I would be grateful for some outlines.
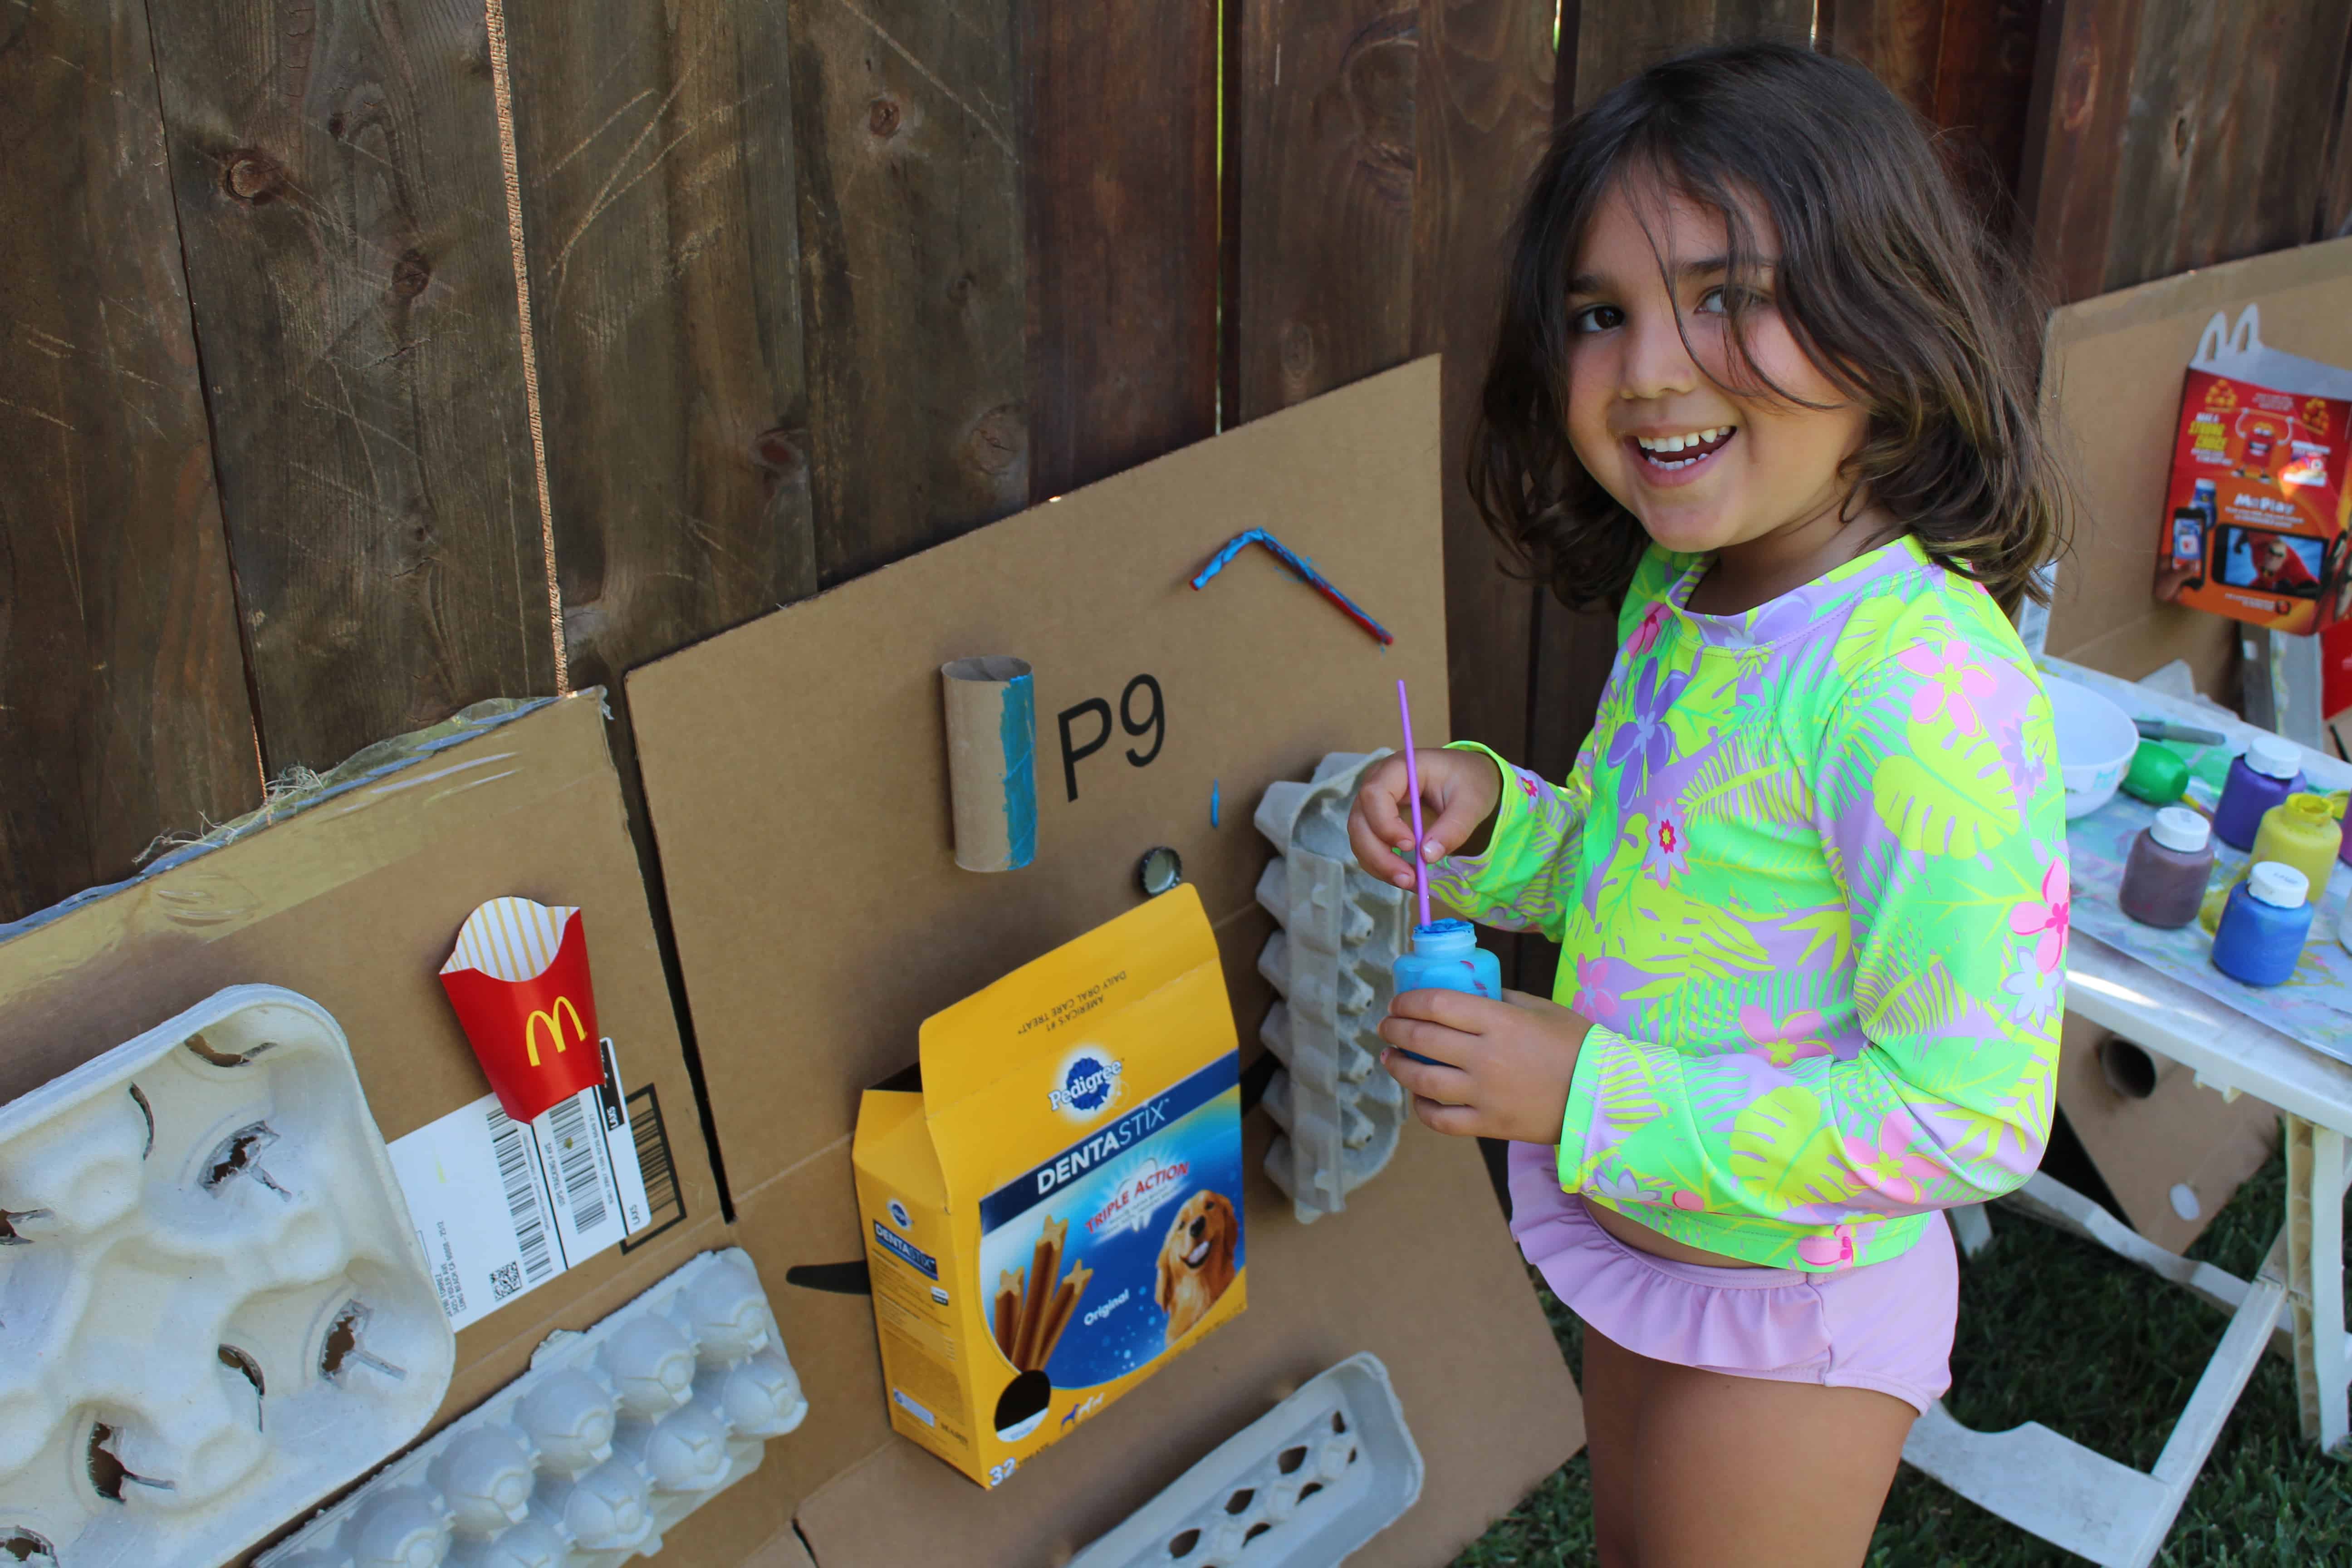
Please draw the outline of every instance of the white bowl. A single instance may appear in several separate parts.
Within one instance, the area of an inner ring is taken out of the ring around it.
[[[2044,683],[2053,711],[2065,797],[2064,814],[2070,821],[2097,809],[2112,800],[2141,740],[2133,721],[2117,704],[2080,684],[2053,677]]]

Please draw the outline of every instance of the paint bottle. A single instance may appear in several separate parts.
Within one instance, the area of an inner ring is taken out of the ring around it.
[[[2184,926],[2196,918],[2215,861],[2209,825],[2196,811],[2173,805],[2158,812],[2154,824],[2137,837],[2130,849],[2118,896],[2118,906],[2132,921],[2168,930]]]
[[[2223,973],[2250,985],[2279,984],[2293,975],[2313,922],[2313,910],[2308,901],[2309,883],[2300,871],[2274,862],[2256,862],[2246,880],[2231,891],[2213,940],[2212,961]]]
[[[2251,850],[2264,815],[2302,785],[2298,748],[2280,736],[2263,734],[2255,738],[2246,752],[2232,761],[2214,817],[2214,832],[2222,843],[2241,850]]]
[[[2145,741],[2138,746],[2121,786],[2125,792],[2148,804],[2159,806],[2168,806],[2182,798],[2189,777],[2188,764],[2179,753],[2158,741]]]
[[[1477,945],[1471,921],[1448,918],[1417,927],[1413,934],[1413,952],[1398,956],[1392,967],[1393,988],[1398,994],[1423,989],[1457,991],[1501,1001],[1503,991],[1498,957]],[[1418,1060],[1430,1060],[1412,1052],[1402,1053]]]
[[[2312,890],[2324,894],[2341,846],[2343,832],[2325,797],[2306,793],[2292,794],[2264,814],[2252,853],[2253,862],[2272,861],[2289,866],[2303,873]]]

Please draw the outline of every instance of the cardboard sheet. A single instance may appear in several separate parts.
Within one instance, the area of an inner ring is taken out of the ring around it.
[[[1269,1128],[1261,1113],[1244,1119],[1252,1289],[1249,1310],[992,1495],[887,1431],[870,1300],[803,1284],[863,1259],[847,1144],[860,1092],[913,1063],[922,1019],[1137,902],[1137,863],[1155,845],[1176,848],[1213,925],[1246,1059],[1271,997],[1255,965],[1272,924],[1253,896],[1271,851],[1249,819],[1267,783],[1307,776],[1325,752],[1393,745],[1395,679],[1410,680],[1427,744],[1446,733],[1436,363],[1423,360],[1259,421],[949,543],[633,673],[631,710],[688,995],[743,1245],[758,1263],[813,1405],[803,1430],[773,1445],[759,1477],[687,1521],[671,1549],[694,1563],[752,1563],[798,1521],[820,1568],[870,1563],[1041,1563],[1093,1537],[1309,1375],[1360,1349],[1383,1356],[1431,1469],[1423,1501],[1360,1562],[1440,1563],[1581,1446],[1580,1407],[1472,1146],[1412,1131],[1396,1162],[1339,1215],[1306,1229],[1258,1170]],[[977,875],[955,867],[937,670],[949,658],[1011,654],[1035,667],[1037,859],[1019,872]],[[1387,651],[1264,551],[1247,550],[1200,592],[1186,582],[1229,539],[1262,526],[1304,554],[1397,637]]]
[[[2058,1089],[2060,1106],[2134,1229],[2171,1251],[2182,1252],[2201,1235],[2241,1185],[2260,1169],[2278,1145],[2279,1112],[2248,1095],[2227,1102],[2218,1091],[2197,1085],[2194,1073],[2164,1058],[2149,1058],[2157,1071],[2152,1089],[2143,1098],[2117,1090],[2098,1059],[2108,1032],[2076,1017],[2063,1026]],[[2174,1188],[2186,1187],[2195,1212],[2182,1212]]]
[[[1256,915],[1252,893],[1269,852],[1248,818],[1267,783],[1307,774],[1325,752],[1394,745],[1396,679],[1409,679],[1432,744],[1446,731],[1435,361],[1427,359],[1236,429],[953,542],[633,672],[628,684],[639,755],[728,1177],[738,1201],[851,1125],[859,1091],[911,1061],[921,1019],[1133,904],[1139,860],[1158,844],[1176,848],[1215,926]],[[1034,666],[1039,807],[1036,862],[1020,872],[978,875],[955,867],[937,669],[949,658],[1007,653]],[[1387,651],[1263,550],[1249,550],[1198,593],[1186,581],[1234,534],[1260,525],[1305,553],[1397,637]],[[1060,716],[1083,752],[1108,713],[1112,731],[1100,750],[1066,765]],[[1252,974],[1255,942],[1226,945],[1229,976]],[[1238,985],[1235,1009],[1246,1041],[1263,1015]],[[1221,790],[1221,827],[1208,822],[1212,784]]]
[[[2084,504],[2073,557],[2062,563],[2047,646],[2050,653],[2133,680],[2175,658],[2189,660],[2201,692],[2234,705],[2234,647],[2241,627],[2225,618],[2158,603],[2151,593],[2184,374],[2210,317],[2258,302],[2265,341],[2308,358],[2352,366],[2352,238],[2311,245],[2192,271],[2054,310],[2044,336],[2044,395],[2060,423]]]
[[[820,1568],[899,1568],[917,1562],[1011,1568],[1058,1562],[1126,1516],[1213,1447],[1328,1364],[1367,1349],[1387,1364],[1428,1469],[1422,1502],[1351,1561],[1355,1568],[1420,1568],[1446,1562],[1583,1443],[1580,1405],[1497,1209],[1475,1145],[1410,1128],[1390,1171],[1353,1198],[1347,1212],[1303,1227],[1259,1169],[1269,1126],[1249,1118],[1247,1203],[1255,1284],[1250,1310],[990,1494],[887,1429],[871,1319],[865,1300],[780,1283],[791,1258],[856,1257],[859,1241],[845,1147],[807,1163],[742,1207],[735,1237],[757,1260],[813,1405],[808,1427],[772,1445],[756,1481],[724,1495],[677,1528],[669,1549],[694,1564],[751,1563],[796,1513]]]
[[[596,695],[554,702],[346,795],[57,917],[0,945],[0,1099],[13,1098],[235,982],[264,982],[293,988],[327,1006],[345,1029],[373,1118],[389,1142],[488,1093],[488,1087],[436,976],[461,922],[485,899],[514,893],[584,909],[603,1032],[614,1039],[626,1086],[653,1089],[687,1219],[663,1233],[604,1254],[459,1332],[456,1374],[436,1425],[522,1371],[531,1347],[555,1327],[586,1327],[703,1247],[724,1244],[716,1194]]]

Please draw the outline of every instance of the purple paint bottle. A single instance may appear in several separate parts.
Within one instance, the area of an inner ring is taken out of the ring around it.
[[[2144,924],[2163,929],[2181,928],[2196,919],[2215,861],[2209,826],[2200,813],[2174,805],[2158,812],[2154,824],[2137,837],[2130,849],[2118,897],[2118,906],[2128,918]]]
[[[2293,976],[2312,925],[2314,912],[2307,900],[2309,882],[2301,871],[2275,862],[2259,862],[2231,893],[2216,932],[2211,956],[2216,968],[2249,985],[2275,985]]]
[[[1421,989],[1450,990],[1502,1000],[1499,958],[1476,945],[1474,928],[1468,921],[1449,919],[1418,926],[1413,934],[1413,951],[1394,960],[1392,971],[1393,988],[1398,994]],[[1402,1054],[1425,1062],[1431,1059],[1408,1050]]]
[[[2214,835],[2223,843],[2241,850],[2251,850],[2265,813],[2303,786],[2298,748],[2280,736],[2258,734],[2245,753],[2232,761],[2213,820]]]

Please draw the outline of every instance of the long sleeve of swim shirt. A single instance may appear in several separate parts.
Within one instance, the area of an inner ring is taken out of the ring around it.
[[[1979,585],[1932,561],[1906,537],[1741,616],[1696,616],[1679,607],[1705,562],[1653,551],[1641,564],[1621,621],[1622,646],[1591,737],[1565,786],[1504,763],[1504,795],[1484,854],[1439,861],[1432,890],[1482,924],[1543,931],[1563,946],[1555,998],[1591,1022],[1575,1071],[1558,1155],[1562,1187],[1697,1247],[1765,1265],[1825,1271],[1894,1257],[1914,1243],[1935,1209],[1986,1200],[2020,1184],[2038,1164],[2053,1115],[2069,902],[2062,787],[2047,699],[2012,627]]]

